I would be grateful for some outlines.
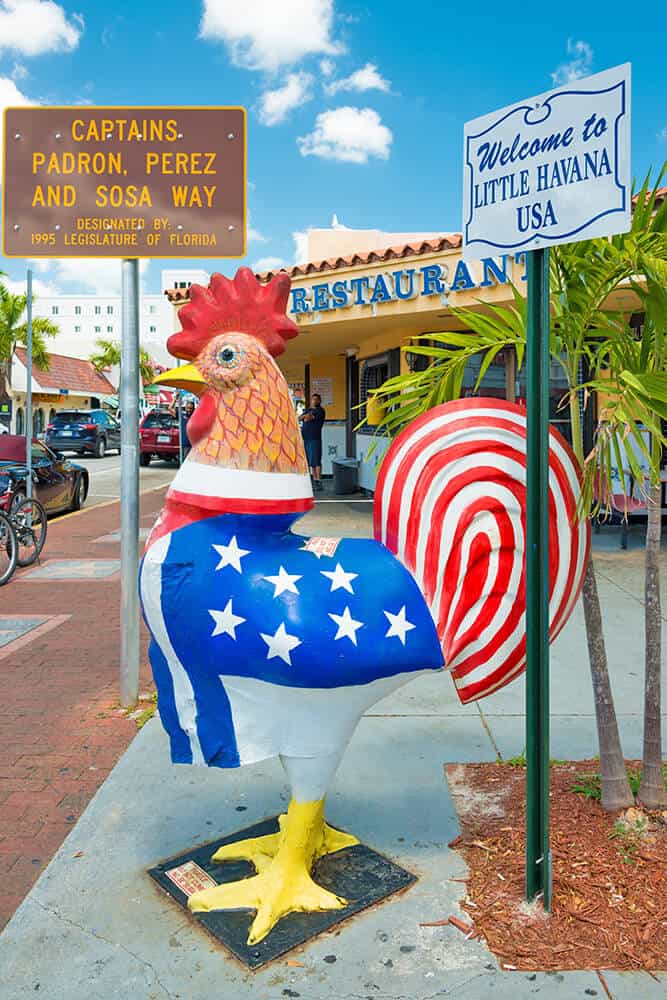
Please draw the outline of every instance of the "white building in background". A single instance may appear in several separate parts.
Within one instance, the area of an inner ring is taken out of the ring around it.
[[[36,300],[34,313],[50,320],[59,327],[59,333],[47,344],[50,352],[75,358],[88,359],[95,350],[98,339],[121,341],[121,295],[59,294],[50,296],[42,295]],[[192,283],[207,284],[210,276],[203,270],[182,269],[165,269],[161,273],[161,290],[159,294],[143,294],[140,303],[140,343],[157,363],[170,366],[173,361],[166,349],[166,340],[174,331],[173,308],[163,292],[168,289],[186,290]],[[111,376],[112,383],[117,373],[113,372]]]

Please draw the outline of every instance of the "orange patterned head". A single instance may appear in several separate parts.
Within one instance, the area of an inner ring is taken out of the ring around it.
[[[262,341],[243,332],[231,332],[218,335],[209,340],[194,362],[194,366],[208,387],[188,425],[188,436],[192,444],[191,456],[194,461],[233,468],[264,472],[307,473],[305,453],[295,411],[285,379]]]
[[[169,352],[192,363],[159,375],[155,382],[186,388],[200,395],[200,401],[186,428],[192,449],[172,486],[172,494],[195,495],[217,491],[217,497],[235,495],[256,500],[298,494],[300,503],[312,495],[302,438],[288,386],[273,357],[283,352],[286,340],[298,334],[297,327],[285,314],[290,281],[286,274],[278,274],[268,285],[260,285],[249,268],[240,269],[233,281],[214,274],[208,288],[191,286],[190,303],[178,313],[184,329],[168,339]],[[267,479],[265,473],[277,474]]]

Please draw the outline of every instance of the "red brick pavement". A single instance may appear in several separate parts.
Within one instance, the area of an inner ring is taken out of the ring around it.
[[[137,725],[118,709],[120,575],[105,580],[20,582],[30,570],[19,570],[10,583],[0,590],[0,615],[71,615],[69,621],[12,650],[0,660],[0,683],[4,701],[0,718],[0,929],[4,926],[135,735]],[[116,543],[95,543],[94,539],[119,529],[120,506],[117,502],[51,521],[41,564],[57,558],[119,558],[120,546]],[[141,499],[141,527],[149,527],[162,504],[163,490],[145,493]],[[152,689],[147,661],[147,635],[142,622],[142,661],[140,690]]]

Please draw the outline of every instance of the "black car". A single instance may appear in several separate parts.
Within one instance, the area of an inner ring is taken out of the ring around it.
[[[57,412],[47,427],[45,441],[49,448],[60,451],[88,452],[99,458],[103,457],[108,450],[117,450],[120,454],[121,444],[121,435],[120,424],[104,410],[98,409],[89,410],[62,410]]]
[[[39,441],[33,439],[31,459],[32,463],[33,496],[42,503],[48,514],[56,513],[65,510],[77,510],[84,504],[88,491],[89,479],[87,470],[65,459],[62,455],[55,453]],[[0,440],[0,510],[9,511],[11,504],[26,495],[26,437],[14,435],[1,435]]]

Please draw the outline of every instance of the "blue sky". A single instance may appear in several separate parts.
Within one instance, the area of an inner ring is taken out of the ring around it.
[[[628,61],[633,62],[632,163],[636,177],[667,159],[667,73],[662,32],[629,17],[627,4],[594,5],[562,0],[558,5],[536,4],[532,18],[517,5],[408,3],[395,0],[167,0],[98,2],[25,0],[0,0],[0,107],[19,102],[148,105],[246,105],[248,112],[249,243],[246,264],[294,263],[300,235],[310,226],[328,226],[334,212],[346,226],[394,231],[459,231],[461,223],[461,152],[464,121],[572,79]],[[39,261],[36,270],[37,290],[108,291],[119,283],[116,262]],[[173,262],[157,261],[144,269],[144,289],[160,293],[160,270]],[[24,275],[25,262],[0,258],[0,268],[17,281]],[[238,261],[192,260],[192,265],[233,273]]]

